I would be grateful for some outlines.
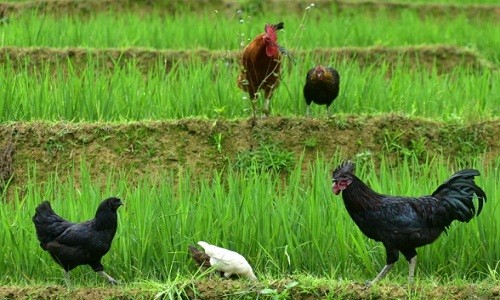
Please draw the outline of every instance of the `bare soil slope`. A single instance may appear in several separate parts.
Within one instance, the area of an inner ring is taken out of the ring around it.
[[[296,159],[302,156],[304,165],[316,159],[318,154],[328,159],[338,153],[347,158],[358,156],[384,157],[396,160],[412,154],[423,159],[427,156],[443,155],[447,157],[465,159],[486,153],[486,160],[500,156],[500,120],[481,121],[466,124],[456,123],[442,123],[429,120],[395,115],[357,116],[339,115],[329,119],[322,119],[274,117],[262,120],[253,128],[246,119],[228,120],[186,119],[166,121],[115,123],[18,122],[0,125],[0,176],[6,181],[12,176],[11,187],[23,185],[26,180],[28,166],[36,163],[37,173],[41,180],[56,171],[60,173],[69,172],[83,160],[88,163],[93,176],[98,179],[108,173],[110,169],[123,170],[139,178],[146,176],[152,177],[159,172],[184,168],[191,168],[202,176],[214,169],[222,169],[233,163],[239,154],[255,151],[264,145],[276,145],[283,151],[292,152]]]
[[[62,68],[85,69],[90,63],[101,69],[112,69],[132,63],[145,73],[161,66],[167,73],[179,61],[185,62],[199,60],[203,62],[223,60],[227,66],[237,67],[240,54],[240,51],[220,51],[204,49],[190,50],[162,50],[138,48],[117,49],[45,48],[1,47],[0,52],[0,64],[10,65],[15,68],[25,67],[31,70],[44,70],[48,67],[55,72]],[[411,69],[416,67],[428,70],[435,70],[439,73],[448,73],[459,68],[467,68],[478,71],[486,69],[497,69],[498,67],[484,58],[476,52],[465,48],[443,45],[436,45],[432,46],[384,47],[349,47],[293,51],[293,57],[299,61],[304,57],[312,55],[320,60],[327,61],[333,57],[340,61],[357,61],[361,67],[368,67],[382,64],[394,67],[404,62]]]

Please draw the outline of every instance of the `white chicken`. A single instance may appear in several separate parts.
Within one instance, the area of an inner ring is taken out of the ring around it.
[[[252,268],[247,261],[243,256],[236,252],[209,244],[203,241],[199,241],[198,244],[203,248],[205,252],[210,258],[210,265],[220,272],[223,272],[226,278],[230,277],[233,273],[247,278],[256,282],[257,278],[254,274]]]

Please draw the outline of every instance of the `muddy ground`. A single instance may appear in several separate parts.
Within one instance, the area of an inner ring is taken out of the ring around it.
[[[167,285],[163,287],[159,285],[154,288],[120,287],[80,287],[69,289],[58,285],[21,287],[7,286],[0,287],[0,299],[73,299],[77,300],[112,299],[219,299],[297,299],[305,300],[322,299],[453,299],[500,299],[500,285],[496,284],[440,285],[417,285],[412,287],[386,283],[367,289],[362,283],[342,282],[336,282],[320,284],[316,286],[308,286],[307,282],[294,282],[289,279],[283,279],[266,285],[261,283],[253,284],[239,280],[218,280],[208,279],[183,282],[175,286]]]

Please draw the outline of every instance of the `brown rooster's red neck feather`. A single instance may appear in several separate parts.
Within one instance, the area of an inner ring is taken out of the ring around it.
[[[265,27],[265,34],[263,38],[264,38],[266,50],[266,55],[269,57],[273,57],[279,54],[279,49],[277,43],[277,32],[276,28],[272,25],[267,24]]]

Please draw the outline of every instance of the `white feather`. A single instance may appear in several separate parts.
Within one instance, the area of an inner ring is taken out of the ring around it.
[[[238,253],[230,250],[206,243],[208,242],[200,241],[198,243],[204,250],[207,255],[210,256],[210,263],[212,267],[219,271],[224,272],[224,276],[227,277],[231,276],[233,274],[244,276],[252,280],[257,280],[252,268],[244,257]]]

